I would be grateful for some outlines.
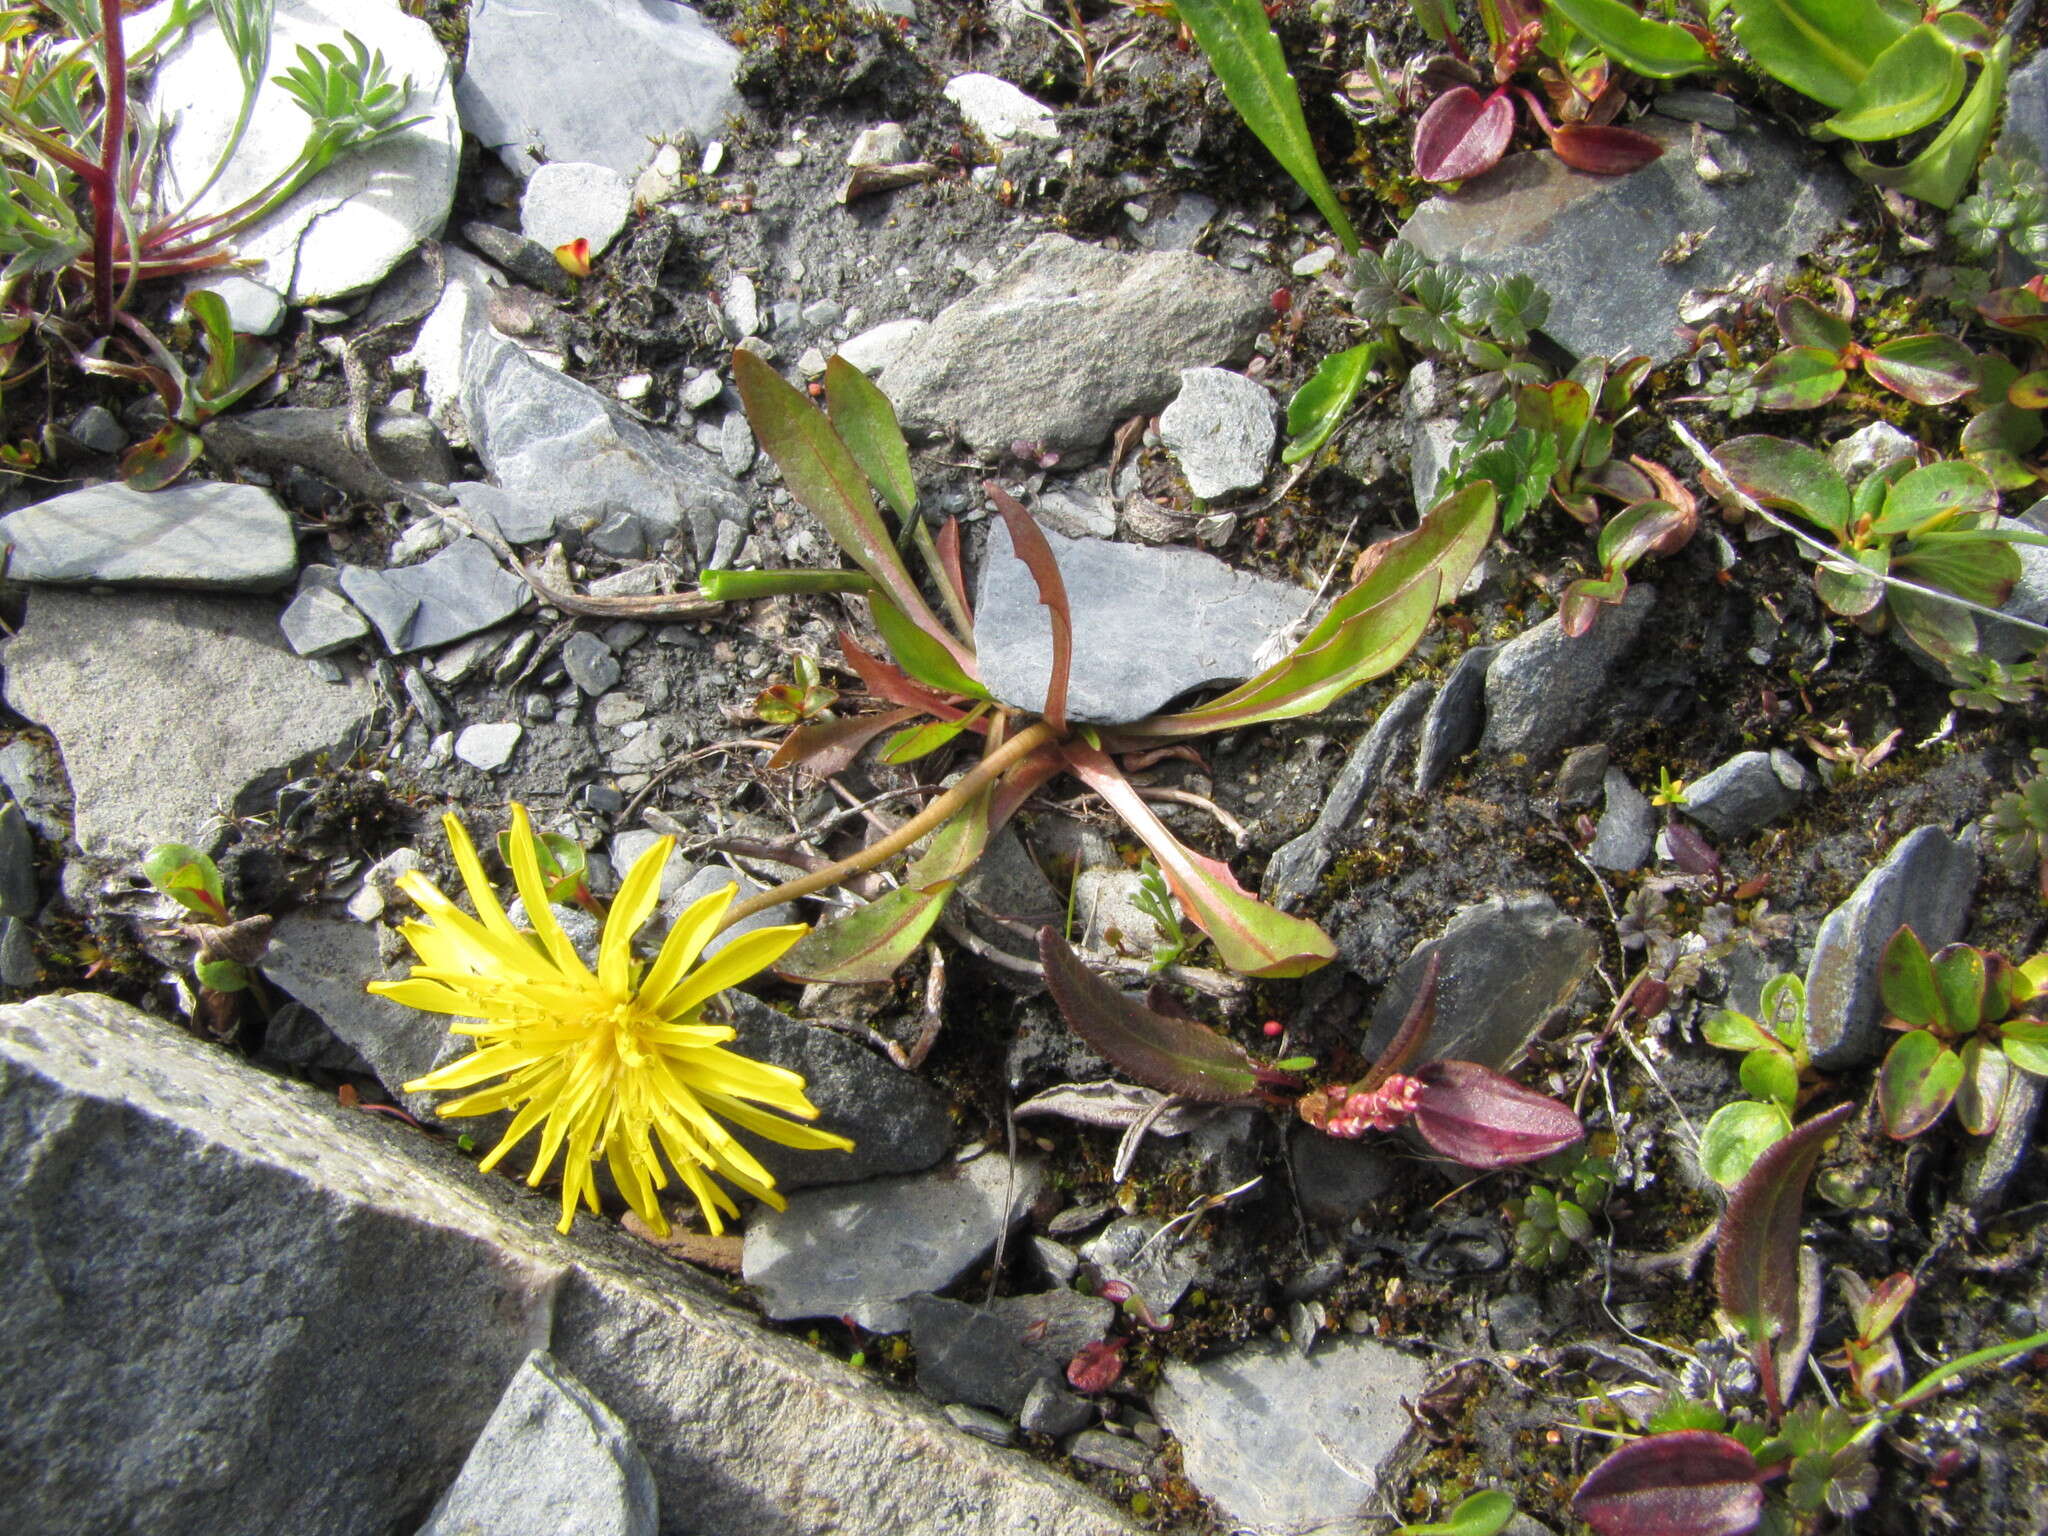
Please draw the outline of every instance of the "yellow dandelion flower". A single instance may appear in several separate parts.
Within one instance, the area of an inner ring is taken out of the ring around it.
[[[568,1232],[579,1201],[598,1212],[593,1163],[603,1156],[631,1208],[659,1234],[669,1230],[655,1193],[669,1183],[661,1153],[699,1203],[713,1234],[738,1207],[711,1174],[780,1209],[784,1204],[771,1175],[721,1121],[781,1144],[808,1149],[851,1149],[849,1139],[781,1117],[817,1118],[800,1074],[725,1050],[736,1031],[700,1018],[709,999],[772,964],[808,930],[802,925],[765,928],[741,935],[692,970],[737,892],[733,885],[699,899],[678,918],[651,964],[634,957],[631,940],[653,912],[673,839],[664,837],[636,861],[623,882],[603,929],[595,975],[584,963],[552,914],[528,815],[514,804],[509,862],[533,932],[516,929],[491,889],[473,844],[454,816],[443,817],[446,834],[477,915],[471,918],[424,876],[408,873],[399,884],[427,915],[401,929],[419,960],[406,980],[371,983],[369,990],[411,1007],[461,1018],[450,1030],[476,1040],[472,1053],[404,1086],[408,1091],[470,1088],[495,1078],[503,1081],[439,1106],[445,1118],[515,1110],[510,1129],[480,1164],[488,1170],[537,1128],[542,1136],[527,1183],[536,1186],[564,1153],[561,1232]]]

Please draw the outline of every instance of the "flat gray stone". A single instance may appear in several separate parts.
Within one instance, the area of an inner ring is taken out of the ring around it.
[[[447,440],[429,418],[411,412],[379,411],[370,415],[367,437],[376,465],[367,464],[348,443],[346,407],[274,407],[261,410],[232,413],[209,423],[205,434],[209,449],[231,462],[281,474],[296,468],[310,471],[356,500],[382,502],[392,498],[385,476],[403,483],[446,483],[456,471]]]
[[[1480,749],[1493,754],[1515,753],[1538,759],[1567,744],[1595,723],[1598,703],[1613,668],[1630,651],[1655,601],[1655,590],[1647,584],[1635,582],[1618,607],[1603,610],[1591,632],[1575,638],[1564,634],[1554,614],[1501,647],[1488,673],[1485,692],[1486,722]]]
[[[1820,925],[1806,975],[1808,1048],[1815,1066],[1829,1072],[1848,1068],[1875,1056],[1883,1038],[1878,968],[1883,949],[1901,925],[1910,925],[1930,952],[1962,937],[1978,871],[1978,855],[1972,843],[1952,839],[1942,827],[1927,825],[1911,831]]]
[[[1152,1468],[1153,1452],[1134,1439],[1090,1429],[1079,1434],[1067,1448],[1067,1453],[1076,1460],[1128,1476],[1142,1476]]]
[[[429,1123],[443,1095],[404,1092],[402,1086],[470,1048],[465,1041],[448,1033],[448,1019],[404,1006],[365,990],[369,981],[400,979],[410,973],[409,957],[387,965],[380,956],[377,933],[371,925],[315,909],[302,909],[277,919],[263,966],[265,978],[318,1017],[330,1033],[363,1060],[393,1098],[417,1118]]]
[[[23,991],[41,986],[44,979],[43,969],[37,957],[32,925],[28,918],[10,917],[0,918],[0,984]]]
[[[754,1323],[691,1271],[590,1217],[566,1240],[553,1234],[557,1203],[397,1124],[338,1105],[332,1093],[270,1076],[110,999],[72,994],[0,1010],[0,1314],[0,1411],[10,1458],[9,1508],[23,1531],[149,1530],[156,1536],[211,1536],[254,1528],[360,1536],[412,1528],[454,1479],[508,1382],[538,1347],[618,1415],[645,1456],[669,1519],[703,1532],[786,1532],[793,1536],[950,1536],[981,1529],[1059,1536],[1128,1536],[1121,1515],[1038,1464],[962,1437],[934,1409]]]
[[[338,579],[343,592],[374,625],[386,646],[394,655],[444,645],[499,624],[527,606],[531,593],[525,583],[502,567],[482,540],[464,537],[419,565],[382,570],[358,566],[342,566]]]
[[[151,586],[206,591],[271,590],[290,584],[297,570],[296,542],[289,515],[261,487],[192,480],[160,492],[142,492],[116,481],[63,494],[0,518],[0,540],[12,547],[6,570],[9,579],[47,585]]]
[[[552,536],[554,529],[554,511],[523,497],[510,495],[498,487],[483,482],[463,481],[451,485],[461,510],[496,532],[511,544],[542,543]]]
[[[2044,1096],[2048,1094],[2048,1081],[2028,1073],[2012,1072],[1998,1123],[1987,1137],[1970,1137],[1957,1186],[1957,1195],[1980,1219],[1999,1209],[2013,1181],[2035,1151],[2034,1135]]]
[[[1914,439],[1888,423],[1877,421],[1868,424],[1838,441],[1828,449],[1828,459],[1832,467],[1853,487],[1871,474],[1916,454],[1918,446]]]
[[[1341,1227],[1363,1214],[1365,1207],[1389,1193],[1401,1169],[1397,1158],[1370,1140],[1349,1140],[1329,1136],[1304,1124],[1291,1128],[1289,1140],[1289,1157],[1295,1187],[1305,1218],[1321,1226]]]
[[[455,756],[465,763],[487,772],[493,772],[508,765],[523,733],[523,727],[515,722],[490,722],[468,725],[457,735],[454,745]]]
[[[1218,368],[1183,368],[1180,391],[1159,417],[1160,439],[1176,459],[1194,496],[1205,500],[1261,486],[1278,436],[1273,398],[1263,386],[1241,374]]]
[[[19,713],[48,727],[62,749],[76,801],[76,837],[86,852],[128,856],[165,839],[206,843],[208,827],[223,811],[255,807],[263,795],[319,754],[345,755],[361,739],[377,707],[372,691],[357,674],[336,685],[309,683],[305,664],[282,641],[273,601],[135,592],[104,596],[53,589],[32,590],[21,634],[6,647],[5,698]]]
[[[1242,361],[1271,314],[1267,289],[1187,251],[1123,256],[1055,234],[1041,235],[986,286],[955,302],[895,354],[877,382],[895,405],[906,431],[927,435],[956,430],[973,449],[1002,450],[1021,439],[1064,453],[1092,450],[1133,414],[1163,407],[1179,388],[1181,369]]]
[[[992,1153],[932,1172],[793,1194],[785,1211],[759,1208],[746,1223],[742,1273],[771,1319],[847,1316],[869,1331],[893,1334],[909,1326],[907,1297],[948,1286],[992,1249],[1002,1228],[1021,1220],[1044,1176],[1040,1165]]]
[[[1310,893],[1333,856],[1335,839],[1348,827],[1373,791],[1388,777],[1396,761],[1416,733],[1434,695],[1434,685],[1420,682],[1410,685],[1381,711],[1337,774],[1310,829],[1277,849],[1269,863],[1262,884],[1262,898],[1288,909]]]
[[[73,810],[72,795],[62,766],[47,743],[35,735],[22,735],[0,749],[0,784],[4,784],[7,794],[20,806],[30,826],[40,837],[61,843],[71,835]]]
[[[1312,596],[1291,584],[1240,572],[1197,550],[1074,539],[1046,531],[1068,595],[1073,631],[1073,659],[1067,704],[1070,720],[1122,724],[1154,713],[1192,687],[1247,678],[1257,671],[1260,648],[1306,612]],[[975,608],[975,641],[983,681],[999,701],[1034,711],[1043,705],[1051,668],[1051,626],[1027,567],[1013,555],[1007,527],[998,520],[990,526]]]
[[[2048,547],[2015,543],[2012,547],[2020,562],[2021,574],[2017,583],[1999,611],[2035,626],[2048,626]],[[2009,665],[2042,650],[2044,641],[2039,631],[1979,615],[1975,619],[1980,651]],[[1996,526],[2006,531],[2038,535],[2048,531],[2048,501],[2036,502],[2019,518],[1998,517]]]
[[[1054,140],[1060,137],[1053,110],[1004,79],[976,71],[949,79],[941,94],[956,106],[966,124],[989,140],[1005,142],[1022,138]]]
[[[0,802],[0,917],[32,917],[39,906],[38,887],[34,865],[35,843],[28,821],[18,804],[9,799]]]
[[[1019,1427],[1026,1431],[1058,1438],[1074,1433],[1093,1421],[1097,1409],[1087,1400],[1061,1386],[1037,1382],[1032,1386],[1018,1415]]]
[[[1791,812],[1814,786],[1813,776],[1788,752],[1776,748],[1770,752],[1752,751],[1738,754],[1688,786],[1681,805],[1683,812],[1711,833],[1726,840],[1741,840]]]
[[[2048,166],[2048,60],[2038,53],[2023,66],[2013,71],[2008,80],[2003,121],[1997,147],[2006,154],[2024,154]]]
[[[1476,646],[1462,654],[1429,707],[1420,732],[1413,782],[1415,794],[1427,794],[1438,785],[1458,759],[1479,743],[1483,726],[1486,680],[1500,646]]]
[[[280,628],[295,654],[304,657],[319,656],[345,648],[366,637],[371,632],[368,620],[337,591],[321,586],[310,586],[303,590],[288,604],[280,618]]]
[[[587,240],[593,256],[606,250],[624,227],[632,209],[632,190],[621,174],[605,165],[579,161],[552,161],[535,169],[528,179],[521,204],[521,228],[526,237],[550,253],[580,238]]]
[[[1621,769],[1609,768],[1604,777],[1605,805],[1591,844],[1585,849],[1586,860],[1599,868],[1623,872],[1640,868],[1653,854],[1658,826],[1656,814],[1648,798],[1635,789]]]
[[[1662,364],[1680,353],[1677,306],[1688,290],[1728,287],[1768,263],[1795,264],[1839,221],[1851,201],[1852,182],[1828,157],[1783,135],[1762,129],[1728,138],[1755,168],[1751,178],[1707,184],[1694,169],[1690,127],[1652,117],[1631,125],[1662,142],[1665,154],[1631,175],[1609,177],[1574,171],[1548,152],[1518,152],[1456,192],[1432,197],[1407,221],[1401,236],[1428,255],[1485,275],[1527,274],[1553,297],[1545,332],[1578,356],[1618,357],[1643,354]],[[1689,261],[1666,265],[1654,259],[1684,231],[1713,231]]]
[[[519,1366],[453,1485],[436,1506],[420,1536],[615,1536],[657,1536],[660,1503],[653,1476],[622,1420],[542,1350],[536,1350]]]
[[[1529,1038],[1557,1011],[1568,1004],[1598,958],[1598,939],[1589,929],[1563,914],[1543,895],[1492,898],[1459,911],[1440,936],[1417,946],[1380,995],[1361,1054],[1370,1062],[1388,1045],[1419,989],[1430,955],[1441,953],[1435,1024],[1415,1060],[1462,1059],[1504,1071],[1519,1057]]]
[[[278,0],[271,46],[272,67],[236,154],[193,211],[203,215],[232,208],[272,182],[294,159],[306,136],[308,117],[275,81],[303,47],[344,46],[344,30],[383,55],[392,82],[412,81],[406,114],[425,120],[358,153],[344,153],[276,211],[234,241],[235,254],[254,278],[299,305],[354,292],[376,283],[445,222],[454,192],[461,137],[446,56],[430,28],[393,5],[367,5],[358,0]],[[202,186],[226,143],[241,104],[236,63],[209,12],[166,54],[150,80],[147,97],[151,119],[176,125],[167,136],[165,179],[173,208]]]
[[[474,0],[469,12],[469,35],[464,74],[457,91],[463,126],[521,176],[536,169],[535,148],[550,160],[596,161],[628,179],[653,156],[655,139],[714,138],[743,107],[733,85],[740,54],[689,6],[658,0]]]
[[[621,664],[600,637],[588,631],[578,631],[565,642],[560,653],[563,665],[571,679],[586,696],[593,697],[606,693],[617,686],[622,676]]]
[[[573,291],[571,277],[560,264],[553,251],[520,233],[482,220],[471,220],[462,226],[462,237],[477,253],[521,283],[559,298],[568,298]]]
[[[968,1402],[1016,1418],[1035,1387],[1057,1388],[1064,1382],[1066,1366],[1083,1347],[1105,1337],[1118,1312],[1109,1300],[1064,1289],[975,1304],[928,1295],[912,1297],[907,1302],[910,1338],[915,1353],[919,1389],[938,1402]]]
[[[1120,1281],[1148,1306],[1155,1317],[1163,1320],[1202,1276],[1212,1251],[1205,1236],[1155,1241],[1165,1222],[1156,1217],[1128,1216],[1120,1217],[1080,1248],[1081,1257],[1096,1268],[1104,1281]]]
[[[805,1078],[807,1095],[819,1111],[818,1126],[850,1137],[856,1144],[851,1151],[796,1149],[773,1143],[737,1126],[732,1133],[761,1161],[785,1192],[922,1171],[938,1163],[953,1147],[954,1130],[946,1099],[921,1077],[901,1069],[845,1033],[786,1015],[743,993],[728,992],[724,1000],[736,1033],[730,1048],[746,1056],[788,1068]]]
[[[1261,1536],[1290,1536],[1357,1519],[1372,1507],[1373,1483],[1359,1480],[1383,1467],[1412,1422],[1400,1399],[1420,1397],[1430,1375],[1427,1363],[1372,1340],[1346,1337],[1323,1344],[1305,1357],[1293,1349],[1268,1346],[1241,1349],[1196,1365],[1170,1361],[1152,1401],[1153,1411],[1181,1444],[1185,1475],[1240,1528]],[[1325,1439],[1340,1452],[1341,1462],[1322,1446]]]
[[[917,338],[930,328],[930,323],[922,318],[910,317],[882,323],[856,334],[839,345],[837,355],[872,377],[880,373]]]

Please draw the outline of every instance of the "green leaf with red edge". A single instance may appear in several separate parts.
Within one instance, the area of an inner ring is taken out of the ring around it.
[[[215,862],[201,850],[181,843],[166,843],[153,846],[145,856],[142,866],[144,876],[155,889],[177,901],[180,905],[214,925],[224,926],[232,920],[225,903],[223,884]]]
[[[1822,453],[1806,445],[1767,435],[1751,435],[1730,440],[1714,449],[1713,456],[1725,476],[1736,487],[1766,507],[1794,512],[1839,538],[1846,535],[1851,517],[1851,497],[1847,484]]]
[[[1456,596],[1491,538],[1495,517],[1495,492],[1490,482],[1481,481],[1455,492],[1432,507],[1416,530],[1374,546],[1375,563],[1287,656],[1241,686],[1201,706],[1118,728],[1121,735],[1174,736],[1224,730],[1315,713],[1354,688],[1398,665],[1420,639],[1435,608]]]
[[[869,607],[876,626],[898,664],[911,677],[941,691],[981,700],[990,698],[984,686],[960,667],[952,653],[936,635],[909,620],[895,604],[879,593],[869,594]]]
[[[950,879],[927,886],[906,885],[814,929],[785,954],[775,967],[778,973],[795,980],[833,984],[868,984],[888,981],[916,951],[943,912],[956,883]]]
[[[1591,1469],[1572,1499],[1572,1511],[1600,1536],[1743,1536],[1757,1527],[1763,1511],[1762,1472],[1750,1450],[1733,1437],[1706,1430],[1680,1430],[1631,1440]]]
[[[1801,1361],[1790,1356],[1798,1349],[1801,1313],[1800,1232],[1805,1191],[1828,1138],[1853,1114],[1855,1106],[1847,1102],[1806,1121],[1761,1154],[1732,1193],[1716,1239],[1715,1284],[1720,1307],[1761,1352],[1779,1340],[1785,1343],[1777,1352],[1777,1380],[1790,1388]]]
[[[1988,607],[1998,608],[2007,600],[2023,573],[2020,559],[2010,544],[1995,537],[1996,530],[1990,530],[1985,537],[1963,537],[1956,535],[1921,536],[1908,551],[1895,557],[1891,565],[1895,574]],[[1909,594],[1892,592],[1894,606]]]
[[[1976,356],[1956,338],[1931,333],[1902,337],[1881,344],[1864,355],[1862,363],[1865,372],[1880,385],[1920,405],[1950,404],[1972,393],[1976,386]]]
[[[797,726],[786,736],[766,766],[772,770],[800,766],[819,779],[832,777],[848,768],[868,743],[883,732],[902,725],[924,713],[921,708],[911,705],[880,713],[812,722]]]
[[[2048,344],[2048,301],[2030,285],[2019,285],[1993,290],[1976,301],[1975,308],[1984,320],[1995,327],[2040,343]]]
[[[148,438],[129,448],[120,460],[121,479],[132,489],[148,492],[162,490],[176,482],[201,456],[205,445],[197,433],[177,423],[168,423]]]
[[[1875,537],[1886,538],[1915,533],[1930,524],[1945,525],[1964,515],[1990,515],[1997,511],[1998,496],[1983,469],[1963,461],[1947,461],[1914,468],[1894,482],[1884,497],[1883,508],[1870,530]]]
[[[2032,1018],[2018,1018],[2002,1021],[1998,1027],[2005,1054],[2013,1066],[2032,1075],[2048,1077],[2048,1023]]]
[[[1900,1036],[1888,1051],[1877,1081],[1876,1096],[1888,1135],[1897,1140],[1909,1140],[1932,1126],[1948,1108],[1961,1084],[1963,1069],[1960,1057],[1928,1030],[1917,1029]]]
[[[1935,983],[1930,954],[1909,924],[1898,927],[1881,954],[1878,975],[1881,998],[1889,1013],[1907,1024],[1922,1028],[1943,1023],[1942,998]]]
[[[1540,1160],[1578,1143],[1586,1134],[1578,1117],[1565,1104],[1527,1088],[1500,1073],[1470,1061],[1447,1059],[1425,1063],[1409,1074],[1422,1085],[1416,1099],[1413,1123],[1425,1142],[1438,1153],[1470,1168],[1498,1168]]]
[[[1013,554],[1025,564],[1034,581],[1041,606],[1047,610],[1051,629],[1051,660],[1042,716],[1058,731],[1063,731],[1072,660],[1072,634],[1071,611],[1059,566],[1050,545],[1026,509],[994,481],[985,481],[983,487],[995,502],[1010,537]]]
[[[927,756],[948,744],[978,720],[986,712],[988,705],[982,702],[958,720],[929,721],[900,731],[885,745],[879,756],[880,761],[896,765],[907,764]]]
[[[1601,608],[1619,605],[1625,598],[1628,586],[1626,575],[1618,572],[1610,576],[1582,578],[1570,582],[1559,598],[1558,618],[1560,628],[1567,637],[1578,638],[1590,632],[1597,621]]]
[[[1886,589],[1881,577],[1889,572],[1892,562],[1889,547],[1878,545],[1859,550],[1846,550],[1838,552],[1863,570],[1859,571],[1844,570],[1832,565],[1818,565],[1813,573],[1816,591],[1831,612],[1848,617],[1857,617],[1875,610],[1885,599]]]
[[[1953,1101],[1959,1121],[1971,1135],[1985,1135],[1996,1127],[2004,1105],[2012,1073],[2012,1064],[1999,1044],[1976,1034],[1966,1042],[1960,1053],[1961,1075]]]
[[[1801,296],[1793,296],[1782,301],[1773,313],[1782,338],[1788,346],[1820,349],[1839,359],[1849,346],[1852,336],[1849,324],[1841,316],[1826,310],[1811,300]]]
[[[2035,370],[2015,378],[2006,388],[2006,403],[2023,410],[2036,412],[2048,406],[2048,370]]]
[[[1240,886],[1226,865],[1192,851],[1178,841],[1103,752],[1071,742],[1061,749],[1070,769],[1108,803],[1152,853],[1183,911],[1210,937],[1223,964],[1242,974],[1270,978],[1296,977],[1320,968],[1336,955],[1334,942],[1313,924],[1259,902]]]
[[[1597,555],[1604,569],[1617,572],[1629,569],[1688,524],[1694,515],[1661,500],[1644,500],[1624,508],[1604,525],[1596,544]]]
[[[1930,964],[1944,1019],[1950,1034],[1957,1035],[1973,1030],[1982,1018],[1986,997],[1987,973],[1983,953],[1970,945],[1955,943],[1946,946],[1931,957]]]
[[[707,570],[699,574],[699,592],[713,601],[749,601],[782,595],[813,595],[835,593],[874,593],[878,584],[866,572],[837,570]]]
[[[1256,1091],[1259,1081],[1254,1062],[1242,1048],[1207,1026],[1191,1020],[1166,1016],[1140,1005],[1091,971],[1050,925],[1039,931],[1039,949],[1049,991],[1066,1022],[1082,1040],[1125,1074],[1156,1091],[1209,1102],[1242,1100]]]
[[[748,421],[758,441],[776,463],[792,496],[819,518],[840,548],[874,579],[911,624],[931,637],[963,671],[971,666],[972,651],[948,633],[932,613],[898,555],[875,505],[868,477],[826,417],[758,355],[746,349],[734,349],[731,366]]]
[[[1778,412],[1816,409],[1834,398],[1846,384],[1847,374],[1837,355],[1817,347],[1799,346],[1778,354],[1758,369],[1752,382],[1761,408]]]
[[[991,832],[990,819],[993,786],[987,786],[956,814],[946,820],[932,835],[924,852],[907,867],[903,878],[907,885],[930,887],[936,882],[954,880],[965,875],[985,852]]]
[[[906,443],[895,412],[887,398],[860,369],[836,353],[827,362],[824,377],[826,409],[831,424],[858,465],[900,518],[907,521],[915,515],[917,492]]]

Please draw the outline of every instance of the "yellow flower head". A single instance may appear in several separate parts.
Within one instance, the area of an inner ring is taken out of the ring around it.
[[[781,1209],[773,1177],[720,1123],[725,1120],[780,1144],[809,1149],[851,1149],[849,1139],[780,1117],[817,1118],[800,1074],[725,1050],[734,1029],[700,1021],[707,1000],[777,961],[807,930],[803,925],[764,928],[736,937],[704,964],[691,970],[737,892],[732,885],[697,900],[679,917],[651,965],[634,957],[631,940],[655,909],[673,839],[664,837],[633,863],[602,930],[596,975],[584,964],[552,913],[527,813],[511,806],[510,863],[533,932],[516,929],[492,891],[472,842],[453,815],[443,823],[477,916],[465,914],[424,876],[409,872],[399,883],[430,921],[405,923],[402,932],[419,959],[407,980],[371,983],[369,990],[415,1008],[462,1018],[451,1030],[475,1038],[473,1053],[404,1086],[408,1091],[467,1088],[497,1078],[497,1084],[440,1106],[439,1114],[455,1118],[515,1109],[511,1126],[480,1166],[488,1169],[537,1127],[542,1137],[527,1183],[537,1186],[566,1146],[559,1231],[568,1232],[579,1200],[598,1212],[593,1160],[603,1155],[629,1205],[660,1235],[669,1230],[655,1193],[669,1182],[655,1143],[697,1200],[713,1233],[738,1209],[711,1173]]]

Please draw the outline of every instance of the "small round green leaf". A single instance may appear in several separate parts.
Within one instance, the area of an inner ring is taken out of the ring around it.
[[[1731,1189],[1739,1183],[1761,1153],[1780,1140],[1792,1130],[1788,1116],[1775,1104],[1744,1100],[1723,1106],[1708,1122],[1700,1136],[1699,1157],[1702,1170],[1719,1186]]]
[[[1922,405],[1949,404],[1970,394],[1976,387],[1976,362],[1974,354],[1960,342],[1949,336],[1927,334],[1903,337],[1881,344],[1864,357],[1865,372],[1888,390]]]
[[[1934,1124],[1948,1108],[1962,1080],[1962,1059],[1927,1030],[1915,1030],[1900,1037],[1885,1058],[1877,1085],[1878,1101],[1888,1134],[1899,1140],[1909,1140]]]
[[[1761,408],[1777,411],[1813,410],[1833,399],[1843,388],[1847,377],[1837,354],[1819,347],[1796,346],[1767,361],[1756,373],[1754,381]]]
[[[1941,1021],[1941,1000],[1936,987],[1930,958],[1924,946],[1910,926],[1902,925],[1892,936],[1880,958],[1879,979],[1882,1001],[1892,1015],[1910,1025],[1924,1028]]]
[[[1714,457],[1732,483],[1764,506],[1791,511],[1838,537],[1847,532],[1852,501],[1846,483],[1821,452],[1806,445],[1767,435],[1752,435],[1729,440],[1716,449]]]
[[[1986,971],[1982,952],[1966,944],[1950,944],[1932,956],[1931,967],[1948,1033],[1952,1036],[1967,1033],[1975,1028],[1982,1014],[1986,988]]]
[[[1798,1071],[1790,1056],[1776,1047],[1750,1052],[1741,1063],[1740,1078],[1745,1090],[1758,1100],[1777,1102],[1789,1110],[1796,1101],[1798,1089]]]
[[[1984,1135],[1996,1128],[2004,1105],[2012,1071],[2011,1064],[1999,1044],[1974,1035],[1960,1053],[1962,1074],[1955,1098],[1956,1114],[1966,1130],[1975,1135]]]

